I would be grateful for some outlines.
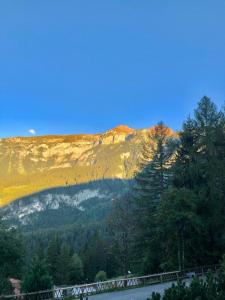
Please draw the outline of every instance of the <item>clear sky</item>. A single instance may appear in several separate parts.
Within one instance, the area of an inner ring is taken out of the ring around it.
[[[225,97],[225,0],[97,0],[1,0],[0,6],[0,136],[30,135],[32,134],[91,133],[104,131],[119,124],[125,124],[135,128],[148,127],[161,120],[174,129],[179,129],[183,121],[193,109],[200,98],[206,94],[220,106],[224,103]]]

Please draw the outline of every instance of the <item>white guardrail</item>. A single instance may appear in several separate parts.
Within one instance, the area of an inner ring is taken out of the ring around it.
[[[101,282],[63,287],[55,287],[51,290],[18,295],[0,296],[0,300],[53,300],[51,299],[61,300],[67,297],[74,297],[74,299],[82,299],[82,295],[86,296],[106,292],[122,289],[127,289],[147,285],[157,284],[165,282],[173,281],[190,277],[197,276],[201,276],[209,271],[215,272],[218,268],[217,264],[212,266],[207,266],[188,269],[184,271],[177,271],[167,272],[138,277],[118,279],[110,280]]]

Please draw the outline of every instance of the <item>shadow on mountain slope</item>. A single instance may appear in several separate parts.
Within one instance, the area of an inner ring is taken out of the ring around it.
[[[18,199],[7,206],[1,209],[4,217],[10,225],[18,227],[24,232],[28,232],[40,230],[58,229],[68,226],[85,226],[92,225],[104,222],[109,212],[113,200],[122,196],[130,187],[132,180],[110,179],[101,179],[103,180],[92,181],[88,183],[62,187],[52,188]]]

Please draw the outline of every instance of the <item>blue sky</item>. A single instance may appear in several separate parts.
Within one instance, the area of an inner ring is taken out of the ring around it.
[[[225,97],[225,0],[190,0],[186,1],[178,0],[101,0],[38,0],[2,0],[0,6],[0,136],[30,135],[29,129],[34,129],[38,135],[49,134],[102,132],[119,124],[125,124],[135,128],[148,127],[163,119],[173,129],[179,129],[183,121],[193,109],[200,98],[205,94],[211,97],[219,106],[223,105]]]

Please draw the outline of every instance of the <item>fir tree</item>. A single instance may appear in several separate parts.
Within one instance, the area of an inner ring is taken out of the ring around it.
[[[139,162],[139,170],[135,176],[135,180],[134,197],[147,204],[153,205],[159,202],[161,193],[167,188],[169,176],[169,171],[171,164],[174,151],[176,144],[174,139],[172,139],[172,135],[171,130],[167,127],[161,122],[159,122],[158,125],[151,129],[148,135],[147,139],[143,144],[142,155]]]
[[[160,202],[161,196],[168,186],[170,178],[170,168],[173,161],[174,154],[177,146],[177,141],[173,137],[172,131],[161,122],[151,130],[143,146],[142,156],[140,160],[140,169],[135,178],[133,193],[134,209],[134,218],[137,227],[136,236],[136,258],[142,256],[142,259],[144,268],[144,272],[150,272],[155,271],[159,263],[159,257],[160,249],[156,250],[155,248],[157,236],[155,235],[156,221],[156,213],[157,207]]]
[[[60,259],[61,243],[58,235],[56,234],[51,240],[47,249],[47,263],[49,272],[51,275],[53,279],[54,284],[60,284],[61,282],[60,276],[58,268],[59,263]]]
[[[52,278],[49,273],[47,265],[45,260],[36,256],[35,256],[30,265],[23,281],[22,288],[23,292],[31,292],[47,290],[52,288],[53,283]]]
[[[66,245],[62,245],[60,252],[59,259],[57,264],[58,282],[61,285],[67,285],[71,284],[71,274],[72,256],[73,253],[71,247],[65,244]]]
[[[1,280],[0,289],[0,294],[9,293],[11,290],[8,280],[10,278],[16,278],[21,279],[23,269],[23,265],[24,247],[22,238],[15,229],[9,229],[0,219],[0,282]]]
[[[71,258],[70,273],[70,278],[71,284],[75,284],[82,283],[83,279],[84,281],[84,276],[83,263],[81,259],[76,252],[75,252]]]
[[[193,194],[194,192],[195,197],[190,197],[190,202],[197,197],[197,208],[195,212],[199,224],[197,229],[193,223],[192,225],[196,229],[191,236],[191,240],[185,236],[186,252],[186,257],[189,257],[189,263],[196,264],[205,264],[216,263],[221,255],[225,246],[225,238],[224,234],[225,230],[225,175],[224,171],[225,161],[225,127],[224,114],[216,108],[215,104],[207,97],[203,97],[199,103],[194,115],[194,118],[190,118],[184,123],[183,130],[180,135],[180,146],[177,152],[176,161],[173,168],[173,186],[177,189],[177,193],[184,188]],[[165,212],[164,216],[168,221],[171,217]],[[171,246],[169,255],[173,256]],[[163,229],[167,232],[168,226]]]
[[[112,211],[109,218],[108,227],[110,233],[111,241],[111,249],[113,249],[114,255],[116,255],[118,267],[119,272],[125,276],[127,276],[128,272],[132,269],[133,259],[134,235],[135,228],[133,220],[132,209],[133,204],[131,194],[128,193],[120,199],[114,200],[113,205]]]

